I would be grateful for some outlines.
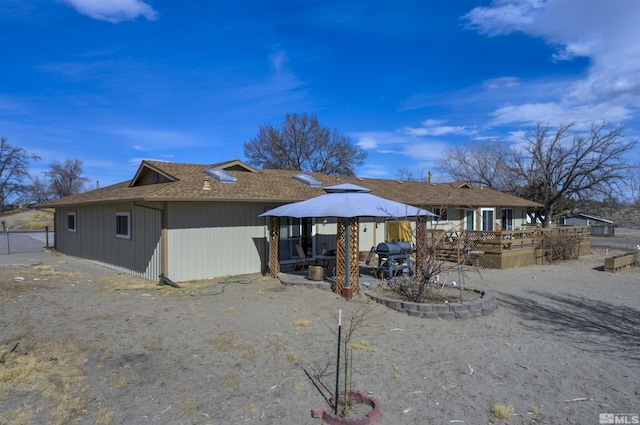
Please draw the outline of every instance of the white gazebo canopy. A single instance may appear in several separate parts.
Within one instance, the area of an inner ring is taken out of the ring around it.
[[[337,261],[336,292],[347,290],[345,297],[351,298],[351,281],[353,277],[357,291],[359,274],[357,233],[358,217],[377,217],[398,218],[428,216],[435,216],[431,212],[409,205],[390,200],[373,195],[370,190],[353,184],[341,184],[323,188],[327,193],[310,199],[278,207],[259,215],[272,217],[272,235],[279,239],[279,230],[273,228],[279,217],[313,218],[322,217],[335,217],[339,219],[338,234],[339,245],[337,249],[338,255]],[[277,251],[278,247],[277,239],[272,238],[271,245],[272,252],[270,256],[271,271],[279,270]],[[340,225],[340,220],[344,221],[344,232]],[[350,243],[353,234],[356,238]],[[356,267],[351,267],[354,262]]]

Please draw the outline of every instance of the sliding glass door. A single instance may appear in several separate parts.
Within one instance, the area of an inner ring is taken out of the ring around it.
[[[298,254],[295,245],[301,245],[309,257],[312,252],[312,218],[304,218],[280,217],[280,223],[279,261],[284,262],[297,260]]]

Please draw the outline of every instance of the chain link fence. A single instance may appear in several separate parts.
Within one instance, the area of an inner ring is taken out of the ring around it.
[[[0,233],[0,255],[19,254],[41,252],[48,248],[53,248],[55,245],[55,233],[51,231],[29,231],[5,230]]]

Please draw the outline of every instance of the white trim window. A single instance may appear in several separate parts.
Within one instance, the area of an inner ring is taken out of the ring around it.
[[[130,212],[116,212],[116,237],[118,238],[131,239],[131,221]]]
[[[73,212],[69,212],[67,215],[67,230],[70,232],[76,232],[77,228],[77,219],[76,221],[77,216],[75,211]]]
[[[494,208],[488,209],[482,208],[481,211],[482,223],[481,221],[482,227],[481,231],[494,231],[495,213]]]
[[[502,230],[505,230],[510,231],[514,230],[514,218],[513,209],[509,208],[503,208],[501,211],[501,220]]]
[[[475,219],[476,211],[472,209],[466,209],[464,212],[465,216],[464,217],[464,229],[467,231],[474,231],[475,229]]]

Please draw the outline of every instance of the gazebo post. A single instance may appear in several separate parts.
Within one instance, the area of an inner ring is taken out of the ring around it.
[[[346,237],[347,219],[343,217],[337,217],[336,251],[336,282],[335,293],[341,294],[346,285]]]
[[[280,217],[276,216],[271,216],[270,242],[269,257],[269,262],[270,276],[276,279],[280,271],[279,260],[279,249],[280,227]]]
[[[359,231],[358,227],[359,221],[358,217],[349,218],[337,217],[337,224],[336,263],[336,285],[335,292],[350,300],[353,294],[359,292]]]
[[[352,294],[359,292],[359,217],[354,217],[350,219],[348,236],[349,250],[350,267],[347,269],[349,273],[349,288],[351,288],[344,296],[351,299]]]

